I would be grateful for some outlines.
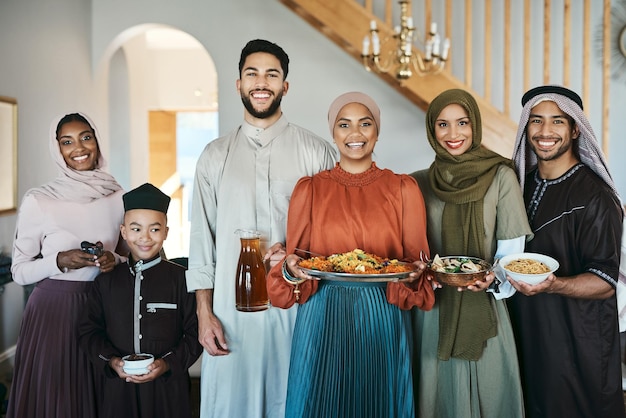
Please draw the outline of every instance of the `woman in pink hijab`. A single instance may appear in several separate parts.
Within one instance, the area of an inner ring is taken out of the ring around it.
[[[9,401],[7,417],[86,418],[95,417],[98,394],[95,384],[96,379],[89,358],[79,349],[76,333],[76,325],[86,303],[88,291],[95,277],[101,272],[111,271],[121,258],[115,251],[118,245],[119,229],[123,217],[122,188],[111,175],[101,169],[106,164],[101,153],[94,124],[84,114],[74,113],[66,115],[52,125],[49,145],[51,154],[59,169],[59,176],[51,182],[27,191],[20,206],[13,249],[12,275],[15,282],[22,285],[36,285],[26,304],[16,349],[14,374]],[[83,240],[97,245],[88,252],[80,250]]]

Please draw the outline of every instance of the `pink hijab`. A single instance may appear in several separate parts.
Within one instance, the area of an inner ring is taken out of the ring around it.
[[[98,145],[99,154],[95,169],[86,171],[77,171],[68,167],[61,153],[56,136],[57,123],[66,115],[53,119],[50,129],[49,150],[53,159],[58,167],[60,172],[59,177],[41,186],[28,190],[26,194],[42,195],[52,199],[87,203],[99,198],[105,197],[117,191],[122,189],[113,176],[102,170],[106,163]],[[99,137],[94,124],[88,116],[82,113],[76,113],[87,120],[98,142]]]
[[[364,105],[370,112],[375,121],[378,133],[380,133],[380,124],[381,120],[380,115],[380,109],[374,100],[369,96],[360,92],[349,92],[341,95],[334,100],[329,107],[328,120],[331,137],[334,137],[334,126],[337,120],[337,117],[342,108],[348,104],[353,103],[358,103]]]

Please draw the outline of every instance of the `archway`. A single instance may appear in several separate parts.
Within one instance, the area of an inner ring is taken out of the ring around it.
[[[192,184],[190,177],[200,152],[206,144],[217,136],[217,75],[213,61],[202,44],[190,35],[177,29],[162,25],[143,25],[126,30],[111,43],[103,64],[104,74],[100,88],[107,104],[110,170],[126,190],[150,181],[172,197],[168,218],[170,232],[164,246],[168,258],[187,256],[189,202]]]

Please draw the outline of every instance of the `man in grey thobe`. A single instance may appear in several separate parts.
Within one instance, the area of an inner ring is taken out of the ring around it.
[[[282,114],[280,103],[287,90],[288,56],[278,45],[262,40],[252,40],[244,48],[241,54],[237,84],[245,108],[243,124],[229,134],[208,144],[197,162],[192,206],[189,269],[186,276],[188,291],[195,291],[198,307],[199,338],[204,348],[201,377],[201,417],[283,417],[284,413],[291,342],[297,307],[286,310],[275,308],[257,312],[240,312],[235,309],[235,280],[240,247],[237,229],[249,229],[261,232],[261,247],[271,265],[275,264],[285,256],[286,219],[291,192],[299,178],[312,175],[334,165],[335,155],[331,144],[308,131],[289,123]]]

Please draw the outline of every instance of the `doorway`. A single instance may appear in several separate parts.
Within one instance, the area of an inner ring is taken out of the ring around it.
[[[189,214],[195,164],[204,146],[218,136],[217,76],[215,66],[204,45],[187,33],[172,27],[150,24],[131,28],[118,36],[119,46],[109,62],[109,106],[111,137],[112,173],[120,178],[125,189],[129,190],[149,181],[172,198],[168,214],[169,234],[164,246],[167,258],[188,257]]]
[[[187,257],[189,253],[189,238],[191,207],[196,162],[206,144],[218,137],[218,113],[214,111],[161,111],[149,111],[149,165],[150,169],[149,182],[157,186],[172,198],[168,212],[168,220],[169,232],[168,237],[164,244],[164,250],[167,258]]]

